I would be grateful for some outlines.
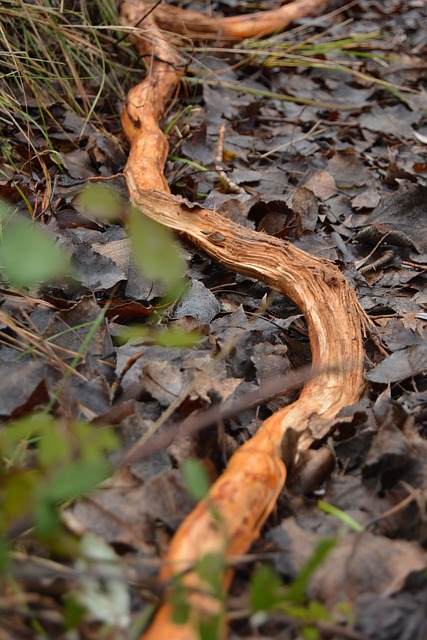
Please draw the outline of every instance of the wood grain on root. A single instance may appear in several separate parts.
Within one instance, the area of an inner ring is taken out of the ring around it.
[[[295,1],[273,10],[237,16],[225,17],[208,16],[200,12],[173,6],[161,4],[154,10],[154,19],[159,27],[164,30],[182,35],[191,40],[206,40],[225,41],[245,39],[284,29],[295,20],[310,15],[327,6],[329,0],[295,0]]]
[[[257,433],[234,454],[225,471],[212,487],[208,495],[184,522],[172,540],[160,577],[166,581],[181,573],[192,607],[190,621],[183,625],[173,624],[170,604],[161,606],[144,639],[155,640],[159,638],[192,640],[198,638],[197,625],[201,618],[218,612],[219,602],[210,595],[209,587],[192,568],[195,562],[207,554],[218,553],[226,557],[244,553],[256,537],[275,504],[286,478],[281,448],[284,435],[291,428],[300,434],[299,449],[308,448],[324,431],[325,427],[341,408],[356,401],[363,390],[363,337],[366,319],[348,283],[334,264],[307,254],[289,243],[240,226],[211,211],[191,204],[171,194],[163,172],[169,144],[157,124],[176,89],[181,75],[180,59],[158,27],[152,13],[132,33],[131,38],[141,54],[150,60],[147,78],[130,91],[122,117],[123,126],[131,146],[125,174],[131,200],[144,214],[174,230],[232,270],[258,279],[293,299],[305,315],[309,330],[313,367],[317,374],[306,383],[297,401],[268,418],[260,427]],[[121,7],[123,24],[136,25],[147,12],[146,3],[126,0]],[[224,586],[228,584],[232,572],[224,571]],[[309,5],[298,1],[286,7]],[[261,31],[269,29],[261,22]]]

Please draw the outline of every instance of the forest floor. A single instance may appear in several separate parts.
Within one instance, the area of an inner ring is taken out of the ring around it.
[[[22,102],[17,113],[0,109],[0,197],[4,200],[0,262],[0,406],[3,497],[2,560],[5,578],[0,589],[0,640],[23,638],[137,638],[163,591],[156,572],[174,531],[193,507],[198,484],[185,460],[200,460],[211,482],[221,473],[231,455],[271,413],[292,401],[298,389],[271,397],[271,380],[310,364],[310,349],[304,317],[292,302],[250,278],[236,275],[181,241],[180,254],[187,268],[183,296],[167,303],[161,284],[139,270],[125,226],[127,192],[122,172],[129,150],[120,128],[121,98],[144,73],[119,28],[111,29],[103,42],[104,58],[114,60],[100,93],[98,77],[85,78],[73,88],[79,112],[47,93],[41,104],[11,76],[5,44],[0,52],[0,98],[10,92]],[[231,638],[344,638],[382,640],[424,640],[427,636],[427,387],[426,383],[427,337],[427,8],[424,0],[361,0],[323,16],[301,20],[283,34],[220,49],[213,43],[186,47],[188,66],[178,94],[161,124],[171,143],[165,174],[172,191],[254,229],[291,241],[303,250],[338,263],[377,331],[366,339],[366,390],[359,403],[340,412],[329,432],[293,469],[273,515],[249,553],[236,561],[236,573],[226,606]],[[217,404],[226,416],[203,430],[197,423],[203,411]],[[188,4],[229,14],[247,9],[231,1]],[[23,238],[22,225],[32,218],[56,243],[51,245],[44,234]],[[266,400],[252,407],[250,393],[261,388]],[[278,586],[279,577],[285,585],[302,585],[302,594]],[[91,198],[80,195],[89,184],[97,184]],[[324,558],[320,550],[325,539],[334,541]],[[106,477],[101,489],[87,495],[89,488]],[[72,265],[63,276],[61,255]],[[0,20],[11,19],[5,1]],[[273,8],[274,1],[265,0],[261,8]],[[84,109],[97,96],[95,110]],[[122,198],[114,202],[107,186]]]

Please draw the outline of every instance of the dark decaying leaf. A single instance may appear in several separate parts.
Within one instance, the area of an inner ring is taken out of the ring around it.
[[[44,364],[33,362],[10,362],[0,361],[0,416],[4,418],[16,414],[25,407],[27,411],[31,411],[38,405],[42,403],[46,400],[46,392],[44,386],[44,381],[46,374],[46,368]]]
[[[197,395],[206,402],[210,402],[208,392],[214,389],[224,400],[240,385],[241,379],[228,377],[225,363],[219,360],[213,360],[209,352],[201,350],[197,351],[191,351],[183,349],[166,349],[155,346],[136,346],[126,345],[118,349],[117,371],[120,373],[130,358],[137,354],[143,354],[126,374],[123,380],[122,385],[125,395],[139,396],[146,392],[159,401],[163,406],[167,406],[184,392],[190,383],[193,385],[190,392],[192,396]]]
[[[337,252],[329,239],[325,239],[318,233],[307,231],[300,236],[294,243],[297,246],[304,251],[324,259],[333,260],[337,260]]]
[[[288,483],[289,488],[293,494],[310,494],[321,488],[324,483],[329,477],[335,468],[336,460],[333,452],[328,447],[323,447],[317,451],[309,450],[303,453],[295,466],[291,467],[291,471]]]
[[[358,195],[353,198],[351,202],[353,208],[357,210],[366,208],[373,209],[379,204],[381,196],[379,191],[375,188],[368,188]]]
[[[369,218],[369,226],[358,234],[358,240],[374,244],[387,234],[387,243],[414,247],[420,254],[427,249],[427,188],[420,185],[405,184],[395,193],[384,197]]]
[[[70,229],[65,232],[70,243],[73,254],[73,260],[77,276],[83,284],[91,291],[109,290],[120,281],[125,281],[128,277],[131,264],[130,244],[123,229],[116,225],[112,225],[103,232],[91,229]]]
[[[98,253],[88,246],[80,242],[76,247],[73,255],[77,271],[81,282],[89,289],[93,291],[107,290],[113,287],[117,283],[126,279],[126,271],[119,267],[113,260]]]
[[[353,150],[349,149],[336,152],[328,163],[328,170],[333,177],[338,188],[345,189],[346,193],[351,195],[356,187],[364,187],[372,183],[372,178],[368,169],[360,158],[355,154]]]
[[[426,370],[427,366],[427,344],[417,344],[395,352],[386,358],[370,371],[368,373],[368,379],[373,382],[384,383],[400,381],[419,374]]]
[[[395,425],[391,424],[382,427],[374,438],[362,469],[364,478],[370,478],[375,477],[378,482],[378,486],[379,490],[389,489],[396,485],[405,473],[415,464],[416,458],[416,453],[402,433]]]
[[[190,316],[199,322],[210,322],[221,310],[221,306],[215,296],[207,289],[203,283],[194,279],[190,286],[186,291],[175,308],[173,313],[174,317],[179,318]]]
[[[38,326],[43,338],[51,340],[59,347],[64,349],[69,353],[76,354],[81,349],[85,339],[100,316],[101,310],[91,296],[86,296],[68,310],[34,316],[33,320]],[[111,353],[112,347],[111,341],[105,324],[101,322],[100,326],[96,330],[80,359],[78,369],[90,377],[97,374],[106,375],[111,371],[111,366],[102,357]]]
[[[410,321],[412,320],[408,315],[402,319],[397,317],[391,318],[386,322],[382,330],[382,337],[388,349],[393,352],[395,351],[399,351],[407,347],[413,346],[421,343],[425,337],[419,335],[418,331],[413,329],[417,328],[416,318],[414,323]],[[419,327],[422,330],[421,324]]]
[[[64,412],[68,416],[77,419],[91,419],[95,416],[102,415],[108,412],[111,406],[110,389],[110,385],[104,376],[98,376],[86,381],[73,377],[68,381],[61,394],[61,402]]]
[[[314,193],[305,187],[300,187],[294,192],[292,200],[292,208],[299,221],[299,225],[302,231],[308,230],[313,231],[316,227],[318,216],[318,202]]]
[[[425,609],[427,605],[427,592],[425,572],[414,573],[407,581],[408,585],[408,590],[402,589],[400,593],[390,595],[376,595],[372,593],[361,594],[356,600],[356,629],[370,638],[377,640],[424,640],[427,635],[427,620],[425,614]]]
[[[174,530],[195,504],[187,494],[180,474],[176,471],[162,470],[144,482],[129,470],[125,468],[115,474],[108,491],[101,491],[93,495],[90,499],[84,500],[68,511],[66,519],[75,531],[91,531],[101,536],[111,543],[124,545],[128,548],[151,554],[157,542],[156,528],[160,534],[159,523],[168,530]]]
[[[368,114],[367,112],[360,117],[360,122],[361,126],[373,131],[386,134],[395,139],[412,139],[414,130],[412,124],[417,121],[417,116],[416,112],[412,112],[402,104],[398,104],[390,107],[383,107],[375,104]]]

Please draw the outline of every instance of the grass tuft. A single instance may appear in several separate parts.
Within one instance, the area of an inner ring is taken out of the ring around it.
[[[91,121],[99,130],[106,127],[105,114],[111,113],[114,126],[119,126],[117,102],[124,98],[124,88],[134,81],[129,76],[130,66],[136,58],[132,48],[123,42],[116,46],[122,33],[115,0],[99,0],[72,2],[65,0],[47,0],[42,3],[29,0],[3,0],[0,5],[0,134],[2,140],[0,150],[4,161],[16,171],[21,165],[22,155],[37,155],[54,149],[50,137],[52,130],[60,131],[69,144],[74,142],[57,120],[59,106],[83,118],[82,133],[87,122]],[[27,154],[16,148],[17,137],[28,150]],[[102,119],[97,116],[97,109],[102,107]],[[12,139],[16,147],[12,151]]]

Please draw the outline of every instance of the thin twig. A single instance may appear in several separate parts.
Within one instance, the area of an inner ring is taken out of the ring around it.
[[[226,122],[227,121],[223,120],[219,130],[217,148],[215,159],[215,169],[222,180],[226,183],[229,190],[234,193],[245,194],[245,190],[235,183],[231,179],[224,170],[222,164],[223,158],[224,144],[224,140],[226,128]]]

